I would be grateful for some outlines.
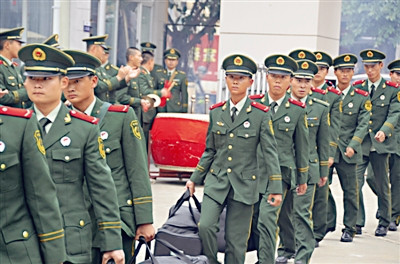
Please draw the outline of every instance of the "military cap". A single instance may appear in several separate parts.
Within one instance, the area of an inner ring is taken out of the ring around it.
[[[349,54],[343,54],[337,57],[333,60],[333,65],[335,69],[340,68],[351,68],[353,69],[358,60],[356,55],[348,53]]]
[[[101,61],[95,57],[91,55],[86,52],[84,52],[76,50],[64,50],[64,52],[72,57],[75,62],[75,63],[72,67],[68,67],[67,70],[67,75],[69,79],[75,79],[84,77],[90,75],[94,75],[96,72],[96,68],[97,68],[101,65]]]
[[[103,47],[105,53],[108,54],[109,54],[110,50],[111,50],[111,46],[105,45]]]
[[[25,42],[21,40],[21,35],[24,29],[23,27],[17,27],[19,28],[15,28],[0,32],[0,40],[14,40],[18,41],[22,43],[24,43]]]
[[[281,54],[275,54],[277,55],[272,55],[267,57],[264,62],[264,64],[268,69],[268,73],[277,74],[288,75],[292,75],[298,68],[298,66],[295,60],[288,56]]]
[[[59,36],[58,34],[54,34],[52,35],[43,42],[43,44],[44,44],[57,48],[59,47]]]
[[[333,61],[331,56],[328,54],[324,52],[320,51],[315,51],[314,53],[316,57],[316,61],[314,62],[318,65],[316,66],[325,67],[330,68],[328,67],[332,66]]]
[[[109,48],[108,47],[105,42],[108,37],[108,34],[100,36],[94,36],[82,39],[82,41],[86,42],[87,44],[87,46],[94,45],[99,45],[103,47],[105,49]]]
[[[386,55],[382,52],[377,50],[371,49],[361,50],[360,54],[363,63],[368,65],[369,64],[375,64],[383,61],[386,57]]]
[[[68,67],[74,66],[74,60],[67,54],[60,50],[45,44],[31,44],[23,47],[19,50],[18,55],[21,60],[25,63],[25,76],[51,76],[63,74],[66,74]]]
[[[302,49],[296,49],[289,53],[289,56],[295,60],[306,59],[310,60],[314,62],[316,62],[316,57],[314,53],[308,50]]]
[[[156,45],[150,42],[144,42],[140,44],[142,52],[147,52],[154,53],[155,48],[156,50]]]
[[[295,78],[307,79],[311,79],[315,77],[313,76],[318,73],[318,68],[317,64],[312,61],[308,60],[297,60],[298,69],[293,74]]]
[[[390,72],[394,72],[392,71],[399,73],[400,75],[400,59],[396,60],[395,60],[389,63],[389,65],[387,66]]]
[[[229,56],[225,58],[222,64],[222,68],[224,69],[226,74],[233,74],[237,75],[250,76],[250,77],[257,72],[257,64],[251,59],[243,55],[239,54],[235,54]]]
[[[173,59],[179,59],[181,56],[180,52],[176,49],[172,48],[171,49],[165,50],[163,56],[164,54],[164,58]]]

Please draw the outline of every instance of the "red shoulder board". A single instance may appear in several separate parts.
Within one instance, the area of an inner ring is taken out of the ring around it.
[[[0,60],[0,65],[4,63],[2,62],[4,61]]]
[[[353,82],[352,86],[353,84],[353,86],[362,84],[362,82],[363,84],[365,80],[358,80],[354,82]]]
[[[266,96],[263,94],[256,94],[254,95],[247,96],[250,97],[248,98],[252,100],[264,98],[262,97]]]
[[[24,109],[11,107],[1,106],[0,109],[0,114],[12,116],[27,118],[27,119],[31,118],[32,114],[33,114],[33,110],[28,109]]]
[[[128,112],[129,108],[129,105],[111,105],[110,107],[109,105],[108,111],[113,112],[126,112],[124,113]]]
[[[393,88],[398,88],[399,86],[399,84],[391,81],[386,81],[385,83],[390,86],[395,87]]]
[[[301,107],[304,108],[306,107],[306,104],[291,98],[289,98],[289,102],[293,104]]]
[[[356,88],[355,87],[354,91],[359,94],[365,96],[365,97],[369,95],[369,92]]]
[[[329,86],[328,88],[328,92],[329,91],[338,95],[341,95],[342,93],[342,92],[338,90],[333,87]]]
[[[313,87],[310,89],[314,92],[315,92],[325,95],[326,93],[326,91],[318,88]]]
[[[219,107],[223,106],[226,102],[227,101],[223,101],[218,103],[217,103],[211,106],[209,109],[212,110]]]
[[[70,115],[74,117],[85,121],[94,124],[98,124],[99,120],[98,118],[91,116],[85,114],[81,112],[73,110],[71,110],[70,113]]]
[[[268,112],[270,109],[270,107],[254,101],[252,101],[251,104],[252,106],[261,110],[265,112]]]

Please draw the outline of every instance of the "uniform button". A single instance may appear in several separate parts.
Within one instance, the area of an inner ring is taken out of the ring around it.
[[[79,223],[79,224],[82,228],[85,224],[84,220],[80,220]]]
[[[315,162],[318,162],[318,159],[315,159]]]
[[[127,199],[127,204],[130,205],[132,205],[132,200],[130,198],[128,201]]]
[[[232,134],[231,132],[229,136],[231,137],[229,138],[231,138],[235,137],[234,136],[233,132]]]
[[[214,171],[214,169],[210,169],[210,172],[213,173]]]
[[[372,124],[372,121],[370,119],[369,124]]]
[[[372,112],[370,112],[370,116],[372,116]]]
[[[317,145],[316,147],[315,145],[315,149],[318,149]]]
[[[70,157],[69,156],[65,156],[65,160],[68,161],[70,160]]]
[[[234,147],[232,145],[228,145],[228,149],[232,150],[231,149]]]
[[[232,171],[229,167],[227,170],[228,173],[231,173]]]
[[[255,174],[254,176],[253,174],[252,179],[255,180],[256,178]]]
[[[245,137],[248,138],[250,136],[247,134],[245,134]]]
[[[370,132],[372,132],[372,129],[367,130]]]
[[[167,102],[168,101],[171,99],[167,98]]]
[[[309,125],[312,127],[315,125],[313,124]]]
[[[220,131],[217,131],[218,136],[220,133]]]
[[[381,104],[382,108],[384,105],[385,104]]]
[[[349,115],[352,115],[352,112],[349,112]]]
[[[393,136],[391,135],[393,134],[389,134],[389,137]]]
[[[287,133],[289,131],[287,127],[285,130]]]
[[[111,149],[110,148],[106,148],[106,153],[110,153],[111,151]]]
[[[15,86],[15,83],[11,83],[12,86]]]
[[[0,166],[1,170],[3,170],[7,167],[6,166],[5,164],[1,164]]]
[[[228,161],[232,161],[232,157],[228,157]]]
[[[28,238],[29,234],[27,231],[23,231],[22,235],[24,238]]]

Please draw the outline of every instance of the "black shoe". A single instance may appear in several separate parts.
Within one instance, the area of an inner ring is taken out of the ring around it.
[[[349,232],[350,231],[344,230],[346,231],[343,231],[340,241],[343,242],[351,242],[353,241],[353,237],[352,236]]]
[[[378,209],[375,216],[377,220],[378,219],[379,221],[380,215],[379,211]]]
[[[390,231],[397,231],[397,227],[396,223],[392,221],[393,222],[390,222],[388,229]]]
[[[335,231],[335,227],[329,227],[328,229],[327,227],[325,234],[327,234],[329,232],[334,232]]]
[[[388,228],[381,225],[378,225],[377,229],[375,231],[375,236],[386,236],[387,234]]]
[[[276,258],[275,264],[286,264],[288,262],[288,258],[284,256],[280,256]]]
[[[357,235],[361,235],[362,233],[362,227],[357,225],[356,226],[356,233]]]
[[[315,240],[315,248],[318,248],[319,246],[319,241]]]

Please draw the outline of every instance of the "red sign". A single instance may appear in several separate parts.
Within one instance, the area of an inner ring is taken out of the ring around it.
[[[197,44],[194,48],[193,52],[194,56],[194,69],[197,74],[201,76],[201,80],[212,81],[218,81],[218,74],[219,70],[218,65],[218,55],[219,35],[214,35],[212,40],[209,40],[207,33],[200,39],[201,43]]]

